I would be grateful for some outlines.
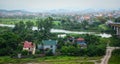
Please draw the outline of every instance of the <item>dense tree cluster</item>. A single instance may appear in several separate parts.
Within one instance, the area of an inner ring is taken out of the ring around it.
[[[32,29],[34,25],[34,23],[30,21],[29,21],[25,23],[22,21],[21,21],[18,23],[16,23],[14,28],[12,29],[13,28],[4,27],[0,27],[0,56],[13,54],[14,53],[18,52],[22,50],[22,46],[23,44],[22,42],[26,40],[29,41],[37,43],[35,42],[41,42],[41,40],[45,39],[52,38],[50,31],[52,27],[52,19],[53,18],[49,17],[43,20],[38,20],[37,24],[38,26],[37,28],[39,29],[34,31]]]
[[[67,55],[84,56],[101,56],[105,54],[106,46],[106,40],[101,38],[101,37],[93,35],[85,34],[81,35],[75,34],[67,34],[67,37],[63,38],[57,38],[58,33],[52,33],[49,31],[53,28],[54,28],[53,18],[49,17],[48,18],[42,19],[37,19],[36,23],[31,22],[33,21],[31,21],[25,22],[21,21],[15,24],[15,26],[12,30],[12,28],[3,27],[5,28],[1,27],[0,28],[1,29],[0,33],[0,56],[5,55],[9,55],[13,53],[19,53],[22,49],[22,43],[20,43],[26,40],[29,41],[36,43],[36,44],[41,42],[42,40],[53,39],[58,40],[57,49],[57,51],[61,53],[63,55]],[[101,22],[93,22],[93,24],[89,24],[89,22],[85,20],[81,23],[76,21],[72,21],[68,19],[64,19],[63,21],[62,19],[60,26],[61,24],[61,28],[72,30],[70,29],[79,29],[83,30],[88,29],[91,27],[93,27],[97,26],[101,28],[102,26],[103,29],[100,30],[103,30],[104,29],[103,27],[104,26],[106,25],[99,25],[103,23]],[[79,38],[80,37],[84,38],[87,44],[87,47],[86,48],[82,48],[76,44],[73,44],[69,42],[66,42],[66,41],[69,35],[70,36],[71,36],[75,38]],[[35,25],[36,24],[37,27],[37,30],[32,30]],[[101,19],[99,20],[103,20],[104,24],[106,21],[107,20]],[[48,55],[52,52],[48,51]],[[25,53],[26,55],[26,51],[22,51]],[[114,45],[118,45],[120,44],[116,44]],[[1,52],[1,51],[5,51],[3,52]]]
[[[86,38],[85,39],[87,43],[87,47],[86,48],[82,48],[78,45],[74,43],[73,45],[71,42],[64,42],[65,38],[64,40],[62,39],[59,40],[59,44],[62,45],[58,47],[60,47],[59,51],[60,50],[62,55],[66,55],[81,56],[101,56],[105,54],[106,48],[106,42],[108,42],[104,39],[98,36],[91,35],[86,34],[82,35],[74,35],[75,38],[80,37]],[[61,44],[62,40],[64,43]]]
[[[117,37],[119,36],[113,35],[114,36],[110,38],[110,46],[113,46],[120,47],[120,38]]]
[[[8,29],[1,27],[0,28],[1,32],[0,30],[0,56],[8,55],[12,54],[15,50],[17,50],[19,46],[20,38],[19,36]]]

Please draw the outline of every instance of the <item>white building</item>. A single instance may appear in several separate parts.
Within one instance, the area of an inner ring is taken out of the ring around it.
[[[57,41],[55,40],[44,40],[41,42],[43,43],[38,45],[38,49],[42,49],[45,50],[49,49],[53,51],[52,52],[54,55],[57,47],[56,44],[57,46]]]

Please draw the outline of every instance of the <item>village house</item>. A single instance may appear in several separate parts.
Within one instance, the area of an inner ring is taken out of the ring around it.
[[[64,38],[68,35],[65,34],[58,34],[58,38]]]
[[[67,38],[67,42],[70,42],[71,44],[75,44],[75,43],[81,47],[82,48],[88,47],[87,46],[87,45],[84,39],[85,38],[79,38],[75,39],[75,38],[70,36],[70,37]]]
[[[68,41],[72,43],[74,43],[75,39],[75,38],[70,36],[69,38],[68,36]]]
[[[39,50],[43,49],[44,51],[48,49],[52,50],[52,52],[54,55],[57,47],[56,44],[57,46],[57,41],[55,40],[44,40],[43,39],[42,44],[38,44],[38,48]]]
[[[83,48],[87,47],[87,43],[86,45],[84,38],[80,38],[76,39],[77,46],[78,45],[80,45],[81,48]]]
[[[25,41],[23,45],[23,50],[26,50],[32,54],[35,54],[36,47],[35,44],[34,44],[31,42]]]

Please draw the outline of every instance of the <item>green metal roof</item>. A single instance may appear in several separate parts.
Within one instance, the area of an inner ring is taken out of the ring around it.
[[[55,40],[44,40],[42,41],[43,45],[56,45],[57,43],[57,41]]]

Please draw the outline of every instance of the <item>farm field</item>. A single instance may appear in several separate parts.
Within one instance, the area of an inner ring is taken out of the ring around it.
[[[15,63],[19,64],[30,63],[38,63],[51,64],[70,64],[68,63],[75,64],[93,64],[95,63],[91,61],[98,60],[102,57],[81,57],[67,56],[51,56],[36,58],[34,58],[30,57],[32,58],[27,58],[17,59],[11,58],[7,56],[3,56],[5,57],[0,57],[0,64],[4,64],[8,63],[17,64]]]
[[[11,19],[4,18],[0,18],[0,23],[3,24],[13,24],[13,25],[20,22],[20,21],[24,21],[24,23],[29,22],[27,21],[31,21],[35,24],[36,24],[36,20],[34,19],[13,19],[9,18]]]

